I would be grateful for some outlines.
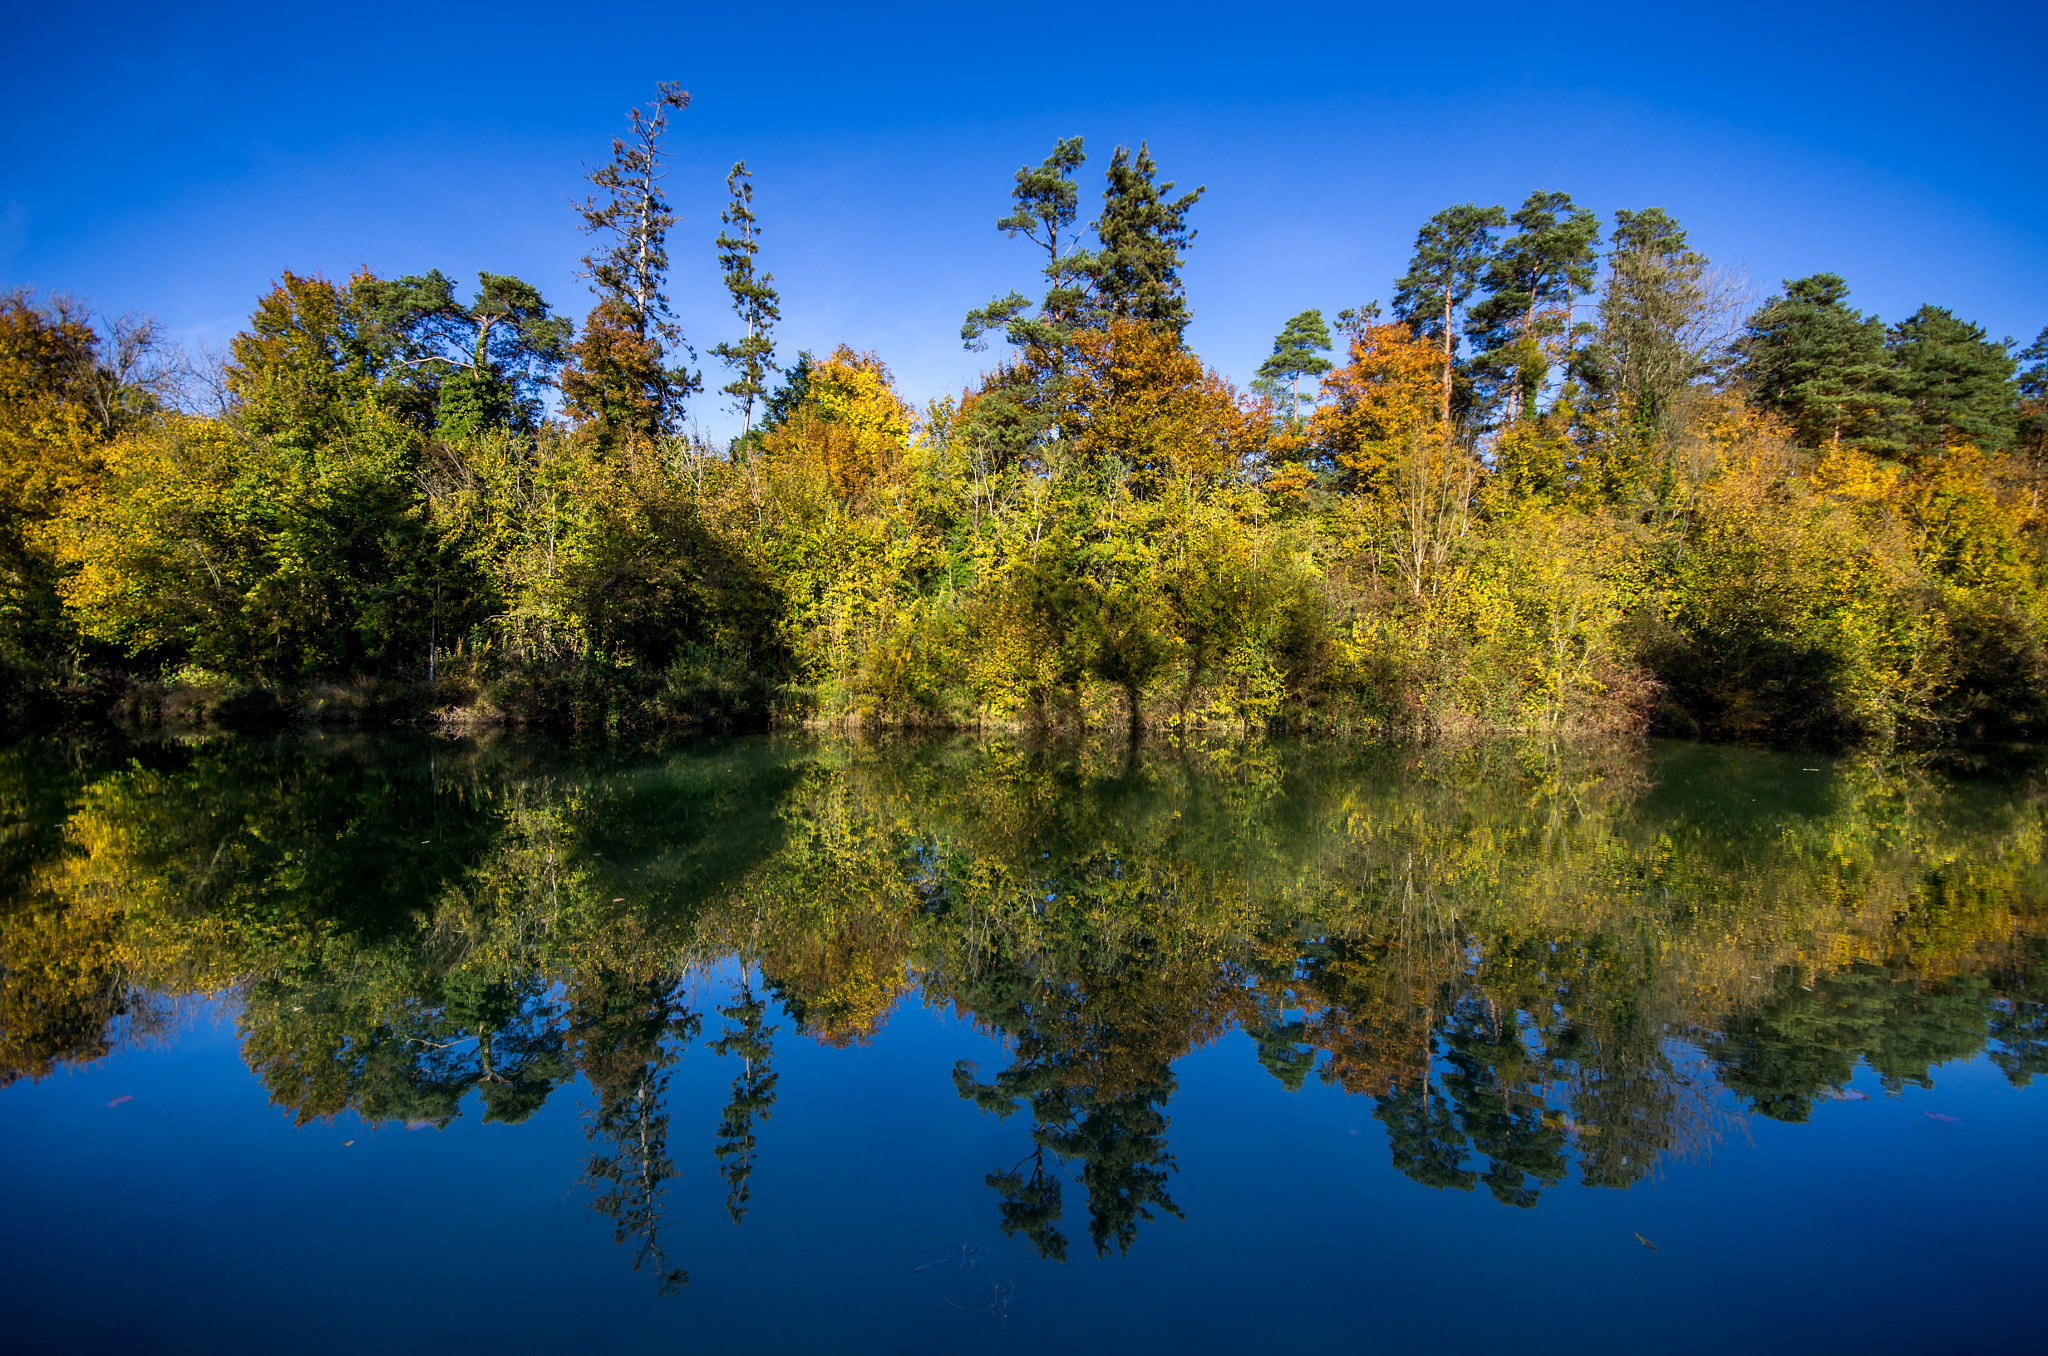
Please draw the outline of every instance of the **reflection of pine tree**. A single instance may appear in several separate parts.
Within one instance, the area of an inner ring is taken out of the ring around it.
[[[660,1245],[662,1186],[675,1170],[665,1150],[669,1117],[663,1101],[679,1045],[695,1037],[700,1020],[682,1007],[672,980],[618,981],[600,975],[571,993],[576,1010],[582,1069],[599,1100],[586,1136],[601,1145],[586,1161],[585,1182],[597,1194],[591,1208],[613,1218],[615,1242],[635,1244],[634,1269],[650,1268],[658,1275],[661,1294],[673,1294],[689,1283],[687,1273],[670,1265]]]
[[[990,1173],[984,1183],[999,1193],[999,1220],[1006,1238],[1021,1233],[1033,1243],[1042,1257],[1062,1262],[1066,1260],[1067,1239],[1057,1226],[1062,1210],[1063,1187],[1058,1174],[1047,1170],[1043,1145],[1006,1173]],[[1026,1162],[1032,1165],[1028,1179],[1021,1170]]]
[[[720,1175],[728,1186],[727,1208],[735,1224],[740,1223],[745,1211],[756,1147],[752,1126],[755,1118],[769,1119],[777,1076],[770,1068],[772,1049],[769,1039],[777,1029],[763,1024],[767,1003],[755,996],[743,977],[739,999],[718,1011],[729,1022],[719,1039],[706,1043],[720,1057],[738,1056],[743,1061],[741,1074],[731,1083],[732,1095],[723,1111],[714,1152],[720,1163]]]

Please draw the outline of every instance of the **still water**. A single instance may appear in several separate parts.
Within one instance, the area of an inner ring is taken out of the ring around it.
[[[1903,763],[1672,745],[1612,751],[842,741],[777,738],[628,746],[414,737],[297,737],[119,745],[28,744],[0,753],[0,1346],[12,1351],[844,1350],[848,1351],[1219,1350],[1313,1342],[1315,1350],[2042,1350],[2037,1215],[2047,1203],[2048,793],[2032,778],[1953,781]]]

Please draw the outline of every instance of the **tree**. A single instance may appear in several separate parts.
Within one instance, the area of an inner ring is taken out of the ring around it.
[[[0,294],[0,649],[45,650],[75,637],[75,619],[64,618],[56,591],[58,567],[44,532],[66,502],[96,486],[102,477],[107,441],[146,426],[160,411],[169,393],[157,357],[163,338],[154,321],[123,316],[98,333],[82,305],[67,296],[40,298],[22,289]]]
[[[1674,394],[1705,371],[1707,346],[1700,342],[1699,325],[1710,309],[1705,257],[1688,247],[1685,231],[1663,208],[1616,212],[1600,309],[1601,332],[1597,351],[1587,356],[1600,390],[1625,400],[1633,418],[1644,428],[1660,428]]]
[[[660,1295],[675,1295],[690,1283],[686,1271],[671,1264],[659,1239],[667,1220],[662,1203],[663,1187],[676,1169],[666,1150],[669,1115],[664,1099],[680,1052],[700,1032],[701,1020],[682,1006],[673,978],[636,981],[598,973],[583,979],[571,990],[579,1066],[597,1099],[585,1136],[597,1145],[586,1160],[584,1181],[594,1193],[591,1209],[613,1219],[615,1243],[634,1245],[634,1270],[652,1270]]]
[[[1892,390],[1903,403],[1896,422],[1899,437],[1911,450],[1938,455],[1954,441],[1968,441],[1987,451],[2005,445],[2013,435],[2016,363],[2006,344],[1990,342],[1983,328],[1957,318],[1947,309],[1926,304],[1908,318],[1893,325],[1886,339],[1892,367]]]
[[[299,450],[313,450],[346,436],[372,404],[422,423],[430,416],[431,395],[406,382],[396,338],[378,328],[366,304],[375,280],[365,269],[344,287],[316,275],[299,275],[286,270],[258,304],[247,329],[233,337],[225,380],[241,426],[250,433]]]
[[[1458,317],[1494,259],[1494,231],[1506,225],[1506,215],[1499,206],[1481,208],[1469,203],[1443,209],[1419,229],[1407,273],[1397,281],[1393,301],[1394,313],[1421,337],[1435,340],[1441,355],[1439,410],[1443,438],[1452,437],[1452,408],[1457,363]]]
[[[1048,253],[1043,270],[1048,289],[1036,321],[1024,318],[1030,300],[1015,290],[968,314],[960,332],[964,347],[977,351],[985,347],[985,333],[1000,327],[1013,344],[1059,349],[1086,308],[1087,293],[1081,267],[1087,256],[1070,233],[1078,213],[1078,190],[1071,175],[1085,160],[1082,137],[1061,139],[1040,167],[1019,167],[1012,193],[1014,210],[995,224],[1012,240],[1020,235]]]
[[[566,319],[552,316],[538,289],[516,277],[479,272],[476,297],[466,306],[455,299],[453,280],[436,270],[387,281],[364,275],[352,286],[372,326],[397,347],[399,365],[431,381],[434,429],[443,436],[462,437],[500,424],[528,434],[537,426],[543,409],[541,394],[565,360],[572,327]]]
[[[1284,417],[1291,422],[1298,418],[1300,402],[1299,381],[1303,376],[1318,377],[1331,370],[1332,361],[1320,355],[1333,347],[1330,333],[1320,310],[1312,308],[1292,317],[1275,338],[1271,354],[1258,368],[1253,388],[1273,399],[1276,405],[1284,404]]]
[[[731,231],[722,231],[716,239],[724,281],[736,313],[746,328],[745,337],[735,344],[720,343],[710,350],[734,372],[734,380],[720,389],[733,398],[735,411],[743,414],[746,431],[751,431],[754,404],[767,395],[766,378],[775,372],[772,327],[779,318],[779,297],[773,286],[773,274],[755,274],[755,261],[759,248],[751,176],[743,160],[734,165],[726,180],[731,199],[720,219]]]
[[[1865,316],[1844,304],[1850,288],[1840,276],[1824,273],[1785,282],[1786,295],[1769,299],[1750,319],[1734,347],[1737,375],[1746,383],[1752,402],[1785,418],[1804,445],[1840,447],[1844,440],[1867,451],[1888,452],[1899,447],[1889,436],[1888,417],[1905,402],[1890,392],[1884,326],[1875,316]]]
[[[1486,298],[1472,308],[1466,325],[1483,373],[1498,382],[1506,404],[1505,421],[1512,424],[1532,411],[1548,379],[1549,367],[1542,340],[1562,337],[1567,361],[1578,334],[1573,321],[1573,302],[1591,291],[1597,263],[1598,220],[1590,210],[1575,205],[1567,193],[1534,191],[1508,219],[1517,231],[1502,242],[1481,283]]]
[[[1014,211],[996,223],[1011,239],[1021,235],[1048,253],[1043,271],[1049,286],[1036,318],[1027,318],[1030,300],[1015,290],[969,313],[961,329],[962,343],[972,351],[983,347],[988,331],[1002,329],[1012,344],[1039,350],[1056,376],[1068,342],[1076,329],[1098,327],[1110,319],[1137,319],[1179,340],[1190,320],[1179,273],[1183,253],[1195,239],[1185,216],[1204,191],[1201,187],[1174,199],[1174,182],[1157,183],[1157,167],[1143,142],[1134,156],[1127,147],[1117,147],[1107,171],[1102,211],[1092,224],[1099,247],[1085,250],[1069,233],[1078,213],[1078,191],[1070,175],[1085,161],[1081,138],[1062,139],[1039,168],[1019,168],[1012,193]]]
[[[757,1144],[753,1129],[754,1121],[769,1119],[776,1096],[774,1091],[778,1076],[771,1069],[773,1026],[765,1025],[766,1003],[754,995],[744,979],[734,1003],[717,1009],[728,1023],[717,1040],[707,1042],[707,1048],[722,1058],[738,1055],[742,1062],[742,1072],[731,1083],[731,1095],[721,1117],[714,1153],[720,1163],[720,1172],[728,1187],[727,1210],[736,1225],[742,1220],[750,1193],[749,1185]]]
[[[2018,370],[2014,382],[2022,400],[2015,435],[2019,446],[2038,466],[2048,455],[2048,328],[2044,328],[2031,345],[2017,355],[2018,362],[2026,365]]]
[[[1093,226],[1101,246],[1082,265],[1092,285],[1094,307],[1107,317],[1139,320],[1180,340],[1190,319],[1179,271],[1183,252],[1192,245],[1196,233],[1186,226],[1186,216],[1205,190],[1202,186],[1173,199],[1174,182],[1157,183],[1157,167],[1143,141],[1134,156],[1122,145],[1114,151],[1106,176],[1103,210]]]
[[[561,381],[567,410],[580,422],[595,423],[604,440],[656,436],[676,430],[686,397],[701,388],[701,378],[684,367],[667,365],[672,352],[691,353],[663,291],[669,266],[664,242],[675,217],[662,190],[668,113],[688,108],[689,94],[674,83],[660,82],[648,115],[632,108],[630,136],[613,140],[611,161],[587,175],[604,197],[589,196],[578,207],[584,232],[609,238],[609,246],[582,258],[583,272],[598,299]]]

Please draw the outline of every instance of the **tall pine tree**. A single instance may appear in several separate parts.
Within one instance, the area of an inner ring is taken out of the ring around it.
[[[1550,375],[1543,341],[1554,336],[1564,339],[1567,352],[1577,337],[1573,316],[1574,302],[1591,291],[1598,259],[1599,225],[1592,211],[1576,205],[1565,192],[1534,191],[1507,220],[1516,230],[1501,243],[1482,280],[1483,300],[1472,306],[1466,325],[1477,357],[1474,365],[1482,378],[1493,385],[1506,422],[1511,423],[1533,412]]]
[[[595,422],[606,442],[633,436],[653,437],[676,430],[688,395],[701,388],[701,377],[681,366],[669,366],[671,354],[692,354],[663,290],[667,276],[666,233],[676,220],[660,184],[666,173],[664,141],[670,112],[687,109],[690,95],[675,84],[661,81],[648,113],[631,109],[629,136],[613,139],[611,160],[587,176],[600,192],[577,206],[584,230],[609,242],[582,259],[582,270],[598,299],[572,352],[572,364],[562,375],[565,408],[580,422]]]
[[[1047,291],[1036,319],[1026,316],[1031,301],[1014,290],[969,313],[961,328],[962,345],[973,351],[986,348],[985,334],[999,328],[1014,345],[1033,344],[1052,351],[1063,347],[1074,325],[1084,322],[1088,301],[1087,280],[1081,269],[1088,257],[1071,231],[1078,216],[1078,189],[1071,175],[1085,162],[1082,137],[1058,140],[1051,154],[1037,167],[1020,167],[1014,176],[1013,211],[995,224],[1011,238],[1023,237],[1046,252]]]
[[[1467,203],[1442,210],[1419,229],[1407,273],[1397,280],[1393,299],[1394,313],[1419,336],[1437,341],[1442,355],[1440,414],[1445,437],[1451,437],[1453,399],[1457,375],[1458,326],[1466,305],[1494,260],[1495,231],[1506,225],[1506,215],[1499,206],[1481,207]]]
[[[1107,169],[1102,211],[1093,224],[1098,247],[1085,250],[1070,232],[1078,213],[1078,190],[1071,175],[1085,160],[1081,138],[1062,139],[1039,168],[1019,168],[1012,193],[1014,210],[995,224],[1012,238],[1022,236],[1046,252],[1047,292],[1035,318],[1028,315],[1032,303],[1015,290],[968,314],[960,331],[963,344],[972,351],[984,347],[987,333],[1001,329],[1012,343],[1058,354],[1076,328],[1098,326],[1108,319],[1136,319],[1179,339],[1190,319],[1180,275],[1182,256],[1195,237],[1185,218],[1205,190],[1201,187],[1173,198],[1174,183],[1157,181],[1157,167],[1143,142],[1135,153],[1118,146]]]
[[[730,200],[720,219],[728,229],[715,238],[724,281],[734,309],[747,331],[738,343],[720,343],[711,350],[735,375],[721,391],[733,399],[733,409],[743,415],[746,430],[751,432],[753,405],[767,395],[766,379],[775,373],[772,328],[779,319],[779,297],[773,286],[773,274],[756,274],[755,263],[759,248],[757,220],[752,209],[753,187],[744,160],[735,164],[726,179]]]
[[[1292,317],[1275,338],[1271,354],[1258,368],[1253,388],[1271,399],[1290,422],[1298,418],[1301,399],[1299,383],[1303,376],[1318,377],[1332,369],[1332,360],[1320,355],[1332,349],[1332,340],[1321,310],[1312,308]]]
[[[1190,320],[1180,273],[1183,255],[1197,234],[1186,225],[1186,216],[1205,190],[1204,186],[1173,198],[1174,181],[1157,182],[1157,167],[1143,141],[1135,154],[1119,146],[1108,167],[1102,212],[1093,225],[1101,246],[1082,265],[1092,285],[1093,305],[1102,316],[1140,320],[1179,339]]]

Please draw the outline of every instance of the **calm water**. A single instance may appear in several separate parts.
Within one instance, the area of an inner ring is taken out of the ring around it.
[[[12,1351],[796,1350],[1207,1350],[1307,1343],[1315,1350],[2042,1350],[2035,1213],[2048,1201],[2048,901],[2048,796],[2031,780],[1951,782],[1900,764],[1669,745],[1623,756],[1229,745],[1200,750],[767,739],[632,747],[351,737],[91,747],[39,744],[0,753],[0,1249],[0,1345]]]

